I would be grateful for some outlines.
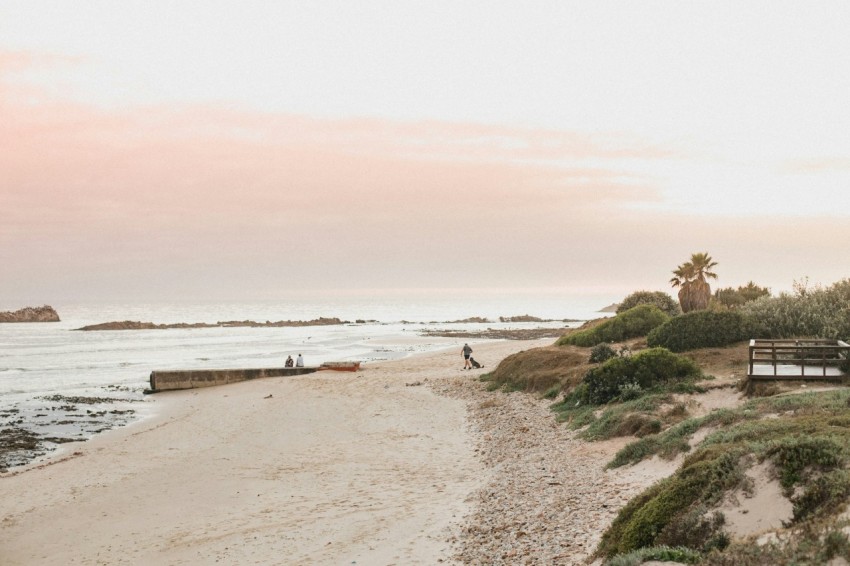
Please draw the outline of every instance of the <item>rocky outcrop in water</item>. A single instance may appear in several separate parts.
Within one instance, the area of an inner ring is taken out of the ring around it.
[[[129,321],[116,321],[86,326],[75,330],[85,331],[128,330],[184,329],[230,327],[292,327],[338,325],[350,323],[336,318],[330,318],[320,317],[320,318],[307,321],[293,321],[259,322],[247,320],[243,321],[228,321],[213,323],[186,323],[156,324],[151,322]]]
[[[508,317],[499,317],[499,321],[504,323],[535,322],[549,322],[552,320],[546,320],[533,316],[525,314],[527,315],[523,315]]]
[[[533,340],[544,338],[554,338],[562,336],[569,328],[545,328],[523,329],[495,329],[489,328],[485,330],[475,331],[462,331],[439,329],[432,330],[426,329],[421,333],[425,336],[432,336],[452,338],[473,339]]]
[[[60,322],[59,314],[51,306],[45,305],[40,307],[26,307],[13,312],[9,311],[4,312],[0,312],[0,323],[14,323],[37,322]]]

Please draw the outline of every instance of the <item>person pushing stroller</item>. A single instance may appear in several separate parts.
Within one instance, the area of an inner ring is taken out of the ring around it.
[[[472,365],[470,360],[472,351],[473,351],[471,347],[466,342],[462,349],[461,353],[464,359],[464,368],[462,369],[467,369],[472,370]]]

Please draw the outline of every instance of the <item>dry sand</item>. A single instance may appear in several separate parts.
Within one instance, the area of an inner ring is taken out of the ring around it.
[[[462,372],[462,357],[455,350],[368,366],[360,373],[324,372],[307,376],[267,379],[199,390],[158,394],[154,401],[160,408],[158,417],[102,435],[86,443],[67,445],[66,452],[45,464],[0,476],[0,564],[432,564],[451,561],[455,551],[448,541],[459,534],[462,518],[471,511],[471,495],[488,481],[488,470],[475,452],[465,401],[435,394],[426,381],[440,378],[468,382],[487,369]],[[475,345],[476,357],[491,366],[509,353],[551,341],[501,342]]]

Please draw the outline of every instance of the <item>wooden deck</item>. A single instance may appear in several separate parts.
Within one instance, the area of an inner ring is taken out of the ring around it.
[[[809,339],[793,340],[769,340],[755,339],[750,341],[748,375],[749,379],[766,380],[841,380],[850,376],[846,370],[847,361],[850,356],[850,345],[842,341]]]

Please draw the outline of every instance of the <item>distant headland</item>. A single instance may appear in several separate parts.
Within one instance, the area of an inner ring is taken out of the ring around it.
[[[26,307],[13,312],[11,311],[0,312],[0,323],[16,323],[39,322],[60,322],[59,315],[53,307],[45,305],[40,307]]]

